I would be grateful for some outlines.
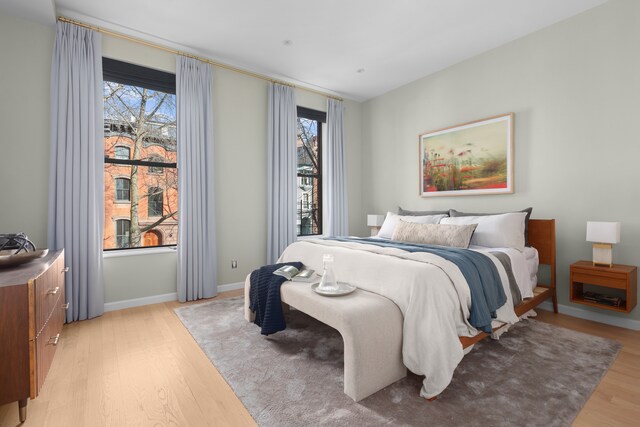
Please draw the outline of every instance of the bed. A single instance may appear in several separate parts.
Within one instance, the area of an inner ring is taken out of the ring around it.
[[[513,305],[513,295],[508,291],[509,281],[507,272],[495,255],[487,254],[488,258],[495,264],[508,301],[496,311],[490,327],[483,332],[468,323],[470,296],[465,279],[456,268],[432,253],[408,252],[392,247],[377,246],[375,242],[314,239],[296,242],[288,247],[281,256],[280,262],[302,261],[307,267],[322,271],[322,255],[328,253],[334,254],[336,274],[340,280],[356,285],[358,289],[387,298],[397,305],[402,314],[402,363],[414,373],[426,376],[420,394],[427,399],[433,399],[444,390],[451,380],[455,368],[476,342],[490,335],[496,336],[505,331],[522,316],[550,297],[557,312],[557,304],[555,290],[555,220],[529,220],[526,236],[532,249],[528,250],[528,258],[535,258],[536,264],[548,266],[549,283],[520,288],[523,302]],[[491,253],[500,252],[508,253],[509,249],[492,248]],[[514,251],[522,253],[523,264],[527,264],[527,251]],[[308,294],[310,312],[313,306],[312,295]],[[520,272],[513,275],[525,276],[531,272]],[[514,261],[519,256],[511,252],[510,257]],[[376,318],[376,312],[370,312],[371,319]],[[483,252],[483,248],[473,247],[477,251]],[[341,331],[346,342],[345,332]],[[305,301],[297,300],[300,305]]]

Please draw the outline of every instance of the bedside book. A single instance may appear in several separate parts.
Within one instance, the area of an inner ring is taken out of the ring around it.
[[[304,282],[311,283],[315,281],[319,280],[319,276],[315,272],[315,270],[309,269],[298,270],[295,266],[284,266],[274,271],[273,275],[278,275],[284,277],[288,280],[296,282]]]

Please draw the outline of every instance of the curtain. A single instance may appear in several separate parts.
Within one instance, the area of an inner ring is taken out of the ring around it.
[[[267,222],[267,264],[275,263],[285,248],[297,239],[296,226],[296,196],[297,162],[296,139],[297,132],[296,121],[296,106],[294,88],[269,82],[268,95],[268,134],[267,175],[267,199],[268,203]]]
[[[178,254],[178,277],[177,286],[178,298],[181,302],[213,297],[217,294],[216,272],[216,244],[214,206],[214,172],[212,90],[212,68],[207,64],[191,58],[178,56],[176,62],[177,134],[178,194],[179,217],[177,250]]]
[[[326,160],[326,175],[325,180],[327,223],[326,236],[348,236],[348,213],[346,179],[346,164],[344,150],[343,102],[335,99],[327,99],[327,126],[328,130],[327,143],[325,150]]]
[[[103,112],[101,38],[99,33],[72,24],[58,22],[53,54],[51,76],[51,141],[48,226],[48,244],[50,249],[65,249],[65,264],[70,268],[65,279],[66,298],[69,303],[66,322],[92,318],[103,314],[104,306],[102,255],[104,206],[103,161]]]

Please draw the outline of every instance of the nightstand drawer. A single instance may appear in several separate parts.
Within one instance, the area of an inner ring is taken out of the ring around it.
[[[594,272],[586,273],[576,271],[572,271],[571,278],[572,282],[604,286],[611,288],[619,289],[623,290],[627,288],[627,276],[623,274],[619,274],[601,275]]]
[[[626,280],[629,274],[618,270],[598,268],[598,267],[587,269],[585,268],[575,267],[571,269],[571,273],[576,274],[582,274],[584,275],[601,277],[618,279],[619,280]]]

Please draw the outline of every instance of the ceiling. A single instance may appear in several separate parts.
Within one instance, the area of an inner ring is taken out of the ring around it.
[[[315,0],[0,0],[0,8],[24,18],[52,24],[58,14],[159,43],[272,77],[361,101],[366,100],[599,5],[607,0]]]

